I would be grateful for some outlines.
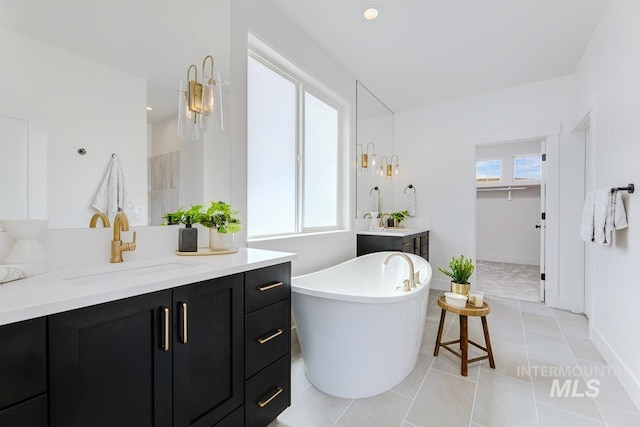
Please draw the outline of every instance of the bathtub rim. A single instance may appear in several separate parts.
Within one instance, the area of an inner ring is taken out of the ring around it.
[[[380,304],[401,302],[418,296],[429,290],[433,271],[428,261],[420,256],[414,254],[397,251],[384,251],[367,254],[353,258],[338,264],[310,273],[293,277],[291,281],[291,290],[296,293],[320,298],[352,302],[367,303],[376,303]],[[402,253],[407,255],[411,258],[418,258],[426,263],[428,270],[427,280],[423,283],[419,284],[417,288],[409,292],[405,292],[399,289],[392,295],[378,296],[369,296],[357,295],[346,293],[331,292],[323,290],[297,285],[295,280],[338,268],[347,263],[354,262],[360,258],[377,256],[381,258],[383,253],[385,257],[393,253]]]

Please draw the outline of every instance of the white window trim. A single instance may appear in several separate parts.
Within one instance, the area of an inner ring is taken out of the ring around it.
[[[248,40],[248,55],[262,64],[296,84],[298,101],[302,107],[298,110],[297,127],[297,142],[296,146],[297,168],[296,192],[297,196],[296,207],[297,232],[267,235],[247,236],[247,242],[254,242],[300,236],[311,235],[348,230],[348,221],[344,221],[347,216],[345,210],[349,208],[341,194],[340,189],[349,187],[348,178],[348,160],[345,156],[344,144],[348,144],[348,134],[343,127],[348,125],[349,104],[346,100],[330,90],[327,86],[296,65],[254,36],[249,33]],[[336,225],[324,227],[303,227],[304,160],[304,105],[302,101],[305,91],[337,110],[338,115],[337,156],[338,161],[336,211]]]

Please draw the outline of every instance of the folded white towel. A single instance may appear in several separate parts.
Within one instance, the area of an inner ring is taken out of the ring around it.
[[[118,154],[113,154],[109,166],[92,205],[96,210],[106,213],[111,221],[118,211],[124,211],[128,218],[130,224],[136,224],[137,221],[135,211],[135,205],[131,199],[126,184],[123,169]]]
[[[11,265],[0,265],[0,284],[21,279],[29,277],[32,274],[30,265],[25,264],[15,264]]]
[[[595,205],[595,191],[591,191],[586,195],[584,204],[581,224],[580,231],[581,239],[586,242],[589,241],[593,241],[594,237],[594,221],[595,211],[594,213]]]

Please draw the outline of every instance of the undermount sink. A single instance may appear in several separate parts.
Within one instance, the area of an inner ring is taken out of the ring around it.
[[[99,283],[103,282],[147,275],[172,271],[190,267],[192,267],[192,264],[180,263],[164,263],[162,264],[136,267],[110,272],[106,272],[87,275],[83,275],[74,277],[64,278],[65,281],[78,285],[85,285]]]

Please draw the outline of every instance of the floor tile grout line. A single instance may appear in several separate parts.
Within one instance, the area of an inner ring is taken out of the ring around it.
[[[580,367],[578,360],[574,354],[574,353],[560,326],[559,322],[557,318],[554,313],[553,317],[559,329],[561,329],[562,338],[570,353],[576,366]],[[598,403],[597,399],[592,398],[601,417],[605,425],[605,426],[609,426],[608,425],[607,421]],[[586,384],[587,380],[581,368],[581,374],[580,376]]]
[[[410,423],[406,420],[408,416],[408,415],[411,411],[412,408],[415,403],[416,399],[420,392],[428,375],[432,368],[433,364],[435,360],[435,356],[431,361],[419,386],[416,391],[416,393],[411,403],[408,408],[402,421],[403,425],[405,423]]]
[[[525,354],[527,363],[527,367],[531,373],[531,367],[530,358],[526,336],[524,329],[524,325],[522,313],[522,306],[519,300],[518,304],[521,320],[523,324],[522,328],[522,332],[524,341]],[[534,383],[534,378],[530,377],[531,390],[536,417],[536,424],[540,427],[540,418],[538,408],[538,400],[536,397]]]
[[[580,417],[581,418],[592,422],[596,422],[601,424],[605,426],[607,426],[606,421],[601,421],[591,418],[579,413],[560,408],[557,407],[552,405],[547,404],[543,402],[538,402],[539,405],[556,410],[561,412]]]
[[[347,406],[342,412],[336,420],[332,425],[332,426],[336,426],[340,420],[348,410],[353,404],[354,403],[356,399],[351,399],[351,400]]]

